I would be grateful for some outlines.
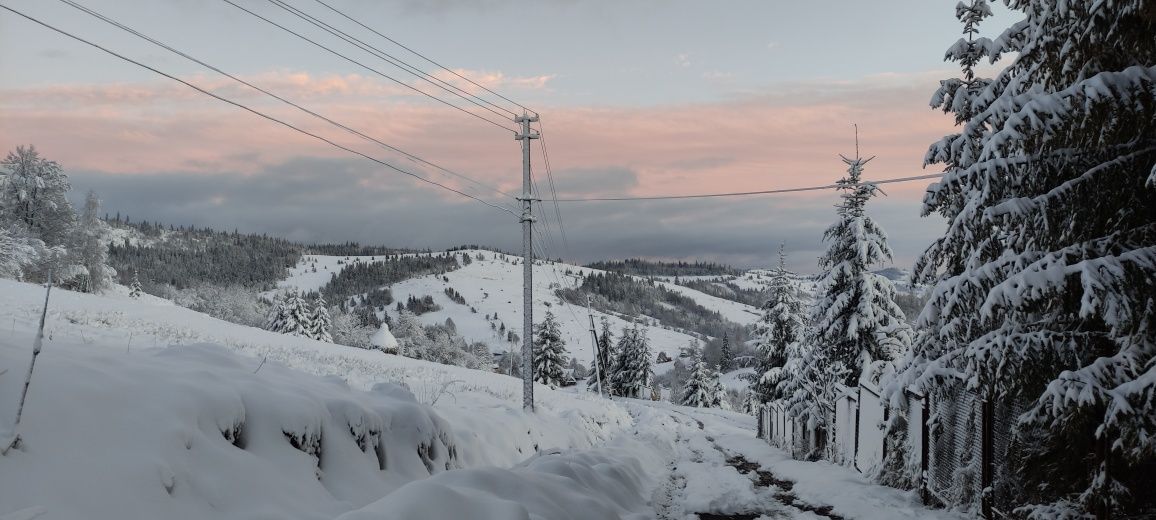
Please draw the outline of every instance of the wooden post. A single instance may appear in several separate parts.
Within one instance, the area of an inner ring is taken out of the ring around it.
[[[923,406],[921,416],[921,468],[920,487],[921,499],[924,504],[930,504],[929,480],[930,478],[929,471],[930,431],[928,424],[930,417],[930,395],[925,395],[922,400]]]
[[[983,518],[990,520],[993,519],[992,505],[993,469],[993,432],[994,404],[990,396],[981,400],[981,505]]]

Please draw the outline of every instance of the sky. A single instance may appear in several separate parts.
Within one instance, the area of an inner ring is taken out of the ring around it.
[[[951,118],[927,105],[940,79],[958,75],[957,65],[943,62],[944,50],[960,37],[952,0],[835,1],[543,0],[323,0],[339,11],[539,114],[558,198],[673,195],[762,190],[831,184],[846,173],[840,154],[854,156],[856,123],[862,156],[875,156],[865,169],[866,180],[934,174],[939,166],[922,167],[927,146],[953,130]],[[306,242],[354,241],[417,248],[480,244],[516,251],[522,242],[518,218],[505,211],[436,187],[247,112],[0,9],[0,146],[7,150],[29,143],[63,166],[79,199],[95,189],[109,212],[152,221],[268,233]],[[496,205],[514,207],[521,188],[521,153],[505,108],[518,109],[330,11],[318,0],[283,1],[437,77],[503,107],[496,115],[441,92],[441,97],[490,120],[485,122],[413,91],[439,92],[408,73],[311,25],[269,0],[231,1],[357,61],[349,62],[221,0],[74,0],[131,28],[397,149],[477,182],[466,181],[332,126],[99,20],[59,0],[3,0],[3,4],[109,49],[385,163]],[[823,249],[822,232],[835,218],[836,192],[823,191],[739,198],[632,202],[560,203],[561,227],[551,203],[538,227],[540,254],[578,262],[627,257],[719,261],[745,267],[774,265],[779,243],[786,244],[791,269],[813,273]],[[884,195],[868,204],[868,212],[888,233],[897,267],[908,268],[945,226],[937,216],[920,217],[926,181],[882,185]],[[531,151],[542,198],[551,192],[540,142]],[[1015,18],[999,9],[982,29],[993,38]]]

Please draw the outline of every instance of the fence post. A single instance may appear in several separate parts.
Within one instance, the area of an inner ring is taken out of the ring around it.
[[[922,502],[926,504],[930,503],[929,482],[929,459],[930,441],[929,437],[930,429],[928,425],[930,418],[930,392],[927,392],[928,395],[923,396],[923,404],[921,416],[922,423],[921,428],[921,465],[920,488]]]
[[[764,439],[764,420],[765,408],[762,404],[758,407],[757,422],[757,434],[756,438]]]
[[[890,430],[889,425],[890,406],[883,403],[882,397],[880,395],[880,401],[883,408],[883,420],[885,427],[882,443],[882,448],[881,461],[886,461],[888,453],[888,439],[889,435],[886,433]]]
[[[981,400],[981,484],[982,488],[981,497],[981,505],[983,518],[990,520],[993,518],[992,510],[993,476],[993,432],[994,404],[990,394]]]
[[[862,398],[862,385],[857,386],[857,392],[855,422],[854,449],[853,454],[853,467],[858,471],[862,473],[862,471],[858,466],[858,456],[860,436],[860,418]]]

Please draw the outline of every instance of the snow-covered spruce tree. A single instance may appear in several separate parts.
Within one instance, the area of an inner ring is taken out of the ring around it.
[[[562,338],[556,318],[551,311],[547,311],[543,321],[538,327],[533,339],[534,355],[533,361],[535,381],[554,387],[561,387],[564,376],[564,369],[568,363],[565,346],[565,342]]]
[[[651,384],[653,373],[650,361],[650,353],[649,342],[644,328],[640,330],[636,322],[631,328],[623,330],[622,336],[618,344],[618,351],[616,360],[613,366],[613,388],[616,395],[645,399],[649,397],[648,390]]]
[[[820,294],[816,302],[812,319],[818,336],[818,347],[825,351],[821,359],[840,363],[847,369],[843,383],[849,386],[856,386],[864,366],[876,360],[891,360],[909,346],[911,333],[901,309],[894,302],[894,287],[887,278],[870,272],[870,268],[891,259],[892,253],[886,242],[886,234],[865,212],[866,203],[879,191],[875,184],[861,182],[862,167],[872,159],[860,158],[857,151],[855,159],[841,157],[848,167],[847,176],[836,182],[843,201],[838,206],[838,220],[824,232],[828,248],[818,263],[823,272],[819,282]]]
[[[273,297],[263,328],[266,330],[277,332],[277,329],[283,319],[283,315],[285,311],[285,294],[278,294]]]
[[[722,371],[721,366],[717,366],[711,372],[711,407],[718,408],[725,410],[730,410],[732,409],[726,389],[721,380]]]
[[[724,332],[720,348],[719,366],[719,370],[723,372],[729,371],[733,368],[734,362],[734,354],[731,348],[729,334]]]
[[[309,324],[308,337],[320,341],[332,343],[333,339],[331,334],[332,324],[332,320],[327,307],[327,303],[323,296],[318,295],[312,304],[309,317]]]
[[[711,372],[700,354],[696,352],[688,379],[684,382],[679,404],[683,405],[702,408],[712,406],[714,395],[713,381]]]
[[[90,190],[87,195],[84,210],[80,220],[75,229],[75,251],[79,262],[84,268],[87,274],[86,278],[87,292],[100,293],[113,286],[115,270],[108,265],[108,247],[107,242],[108,226],[100,217],[100,202],[95,192]]]
[[[591,372],[587,382],[587,389],[594,392],[599,392],[599,380],[610,390],[612,385],[611,381],[613,376],[612,367],[616,358],[614,348],[613,336],[610,327],[609,322],[604,316],[601,321],[601,331],[598,336],[597,346],[599,359],[597,364]]]
[[[143,294],[143,288],[139,279],[139,273],[134,269],[132,280],[129,289],[129,294],[130,298],[137,299]]]
[[[742,409],[743,413],[754,416],[758,416],[758,410],[761,404],[757,393],[754,387],[752,386],[746,389],[743,393]]]
[[[791,345],[786,362],[781,370],[784,375],[778,389],[783,397],[779,400],[786,406],[787,412],[798,424],[806,425],[809,430],[824,429],[830,431],[830,421],[834,415],[834,406],[838,385],[845,381],[850,370],[839,361],[831,358],[831,351],[820,346],[808,347],[800,342]],[[810,460],[822,457],[822,453],[804,451],[792,453],[796,457]],[[816,334],[807,334],[808,338]]]
[[[1023,403],[1028,411],[1003,418],[1016,423],[1016,450],[994,456],[1012,462],[1018,514],[1035,519],[1146,515],[1156,511],[1150,476],[1156,473],[1156,224],[1156,18],[1153,1],[1063,2],[1022,0],[1009,3],[1024,16],[994,41],[966,37],[948,50],[947,57],[964,65],[964,78],[943,81],[931,104],[953,114],[961,130],[932,145],[924,162],[944,165],[944,178],[929,188],[922,211],[947,218],[947,231],[928,248],[915,267],[916,280],[936,284],[918,323],[930,333],[918,346],[900,381],[941,392],[952,379],[960,380],[972,391],[1001,403]],[[984,56],[994,61],[1006,54],[1014,58],[992,81],[974,81],[970,66]],[[967,28],[987,14],[985,2],[971,2],[958,9]],[[975,492],[961,496],[972,505],[979,499]]]
[[[310,313],[307,305],[302,297],[295,291],[289,291],[285,296],[276,302],[271,310],[265,329],[272,331],[293,336],[310,337]]]
[[[756,326],[756,374],[758,378],[751,387],[760,402],[768,402],[783,398],[785,394],[779,387],[785,375],[782,368],[787,362],[788,354],[803,337],[805,314],[790,273],[786,270],[785,247],[780,244],[779,265],[772,273],[767,292],[767,300],[763,306],[763,315]]]

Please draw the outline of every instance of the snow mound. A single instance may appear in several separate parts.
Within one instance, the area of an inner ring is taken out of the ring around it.
[[[482,468],[442,473],[432,478],[407,484],[396,492],[359,510],[341,516],[338,520],[373,520],[427,518],[465,518],[555,520],[650,518],[646,497],[653,483],[637,454],[641,451],[653,454],[659,450],[652,444],[629,442],[631,447],[607,447],[569,454],[550,454],[537,457],[512,469]]]

